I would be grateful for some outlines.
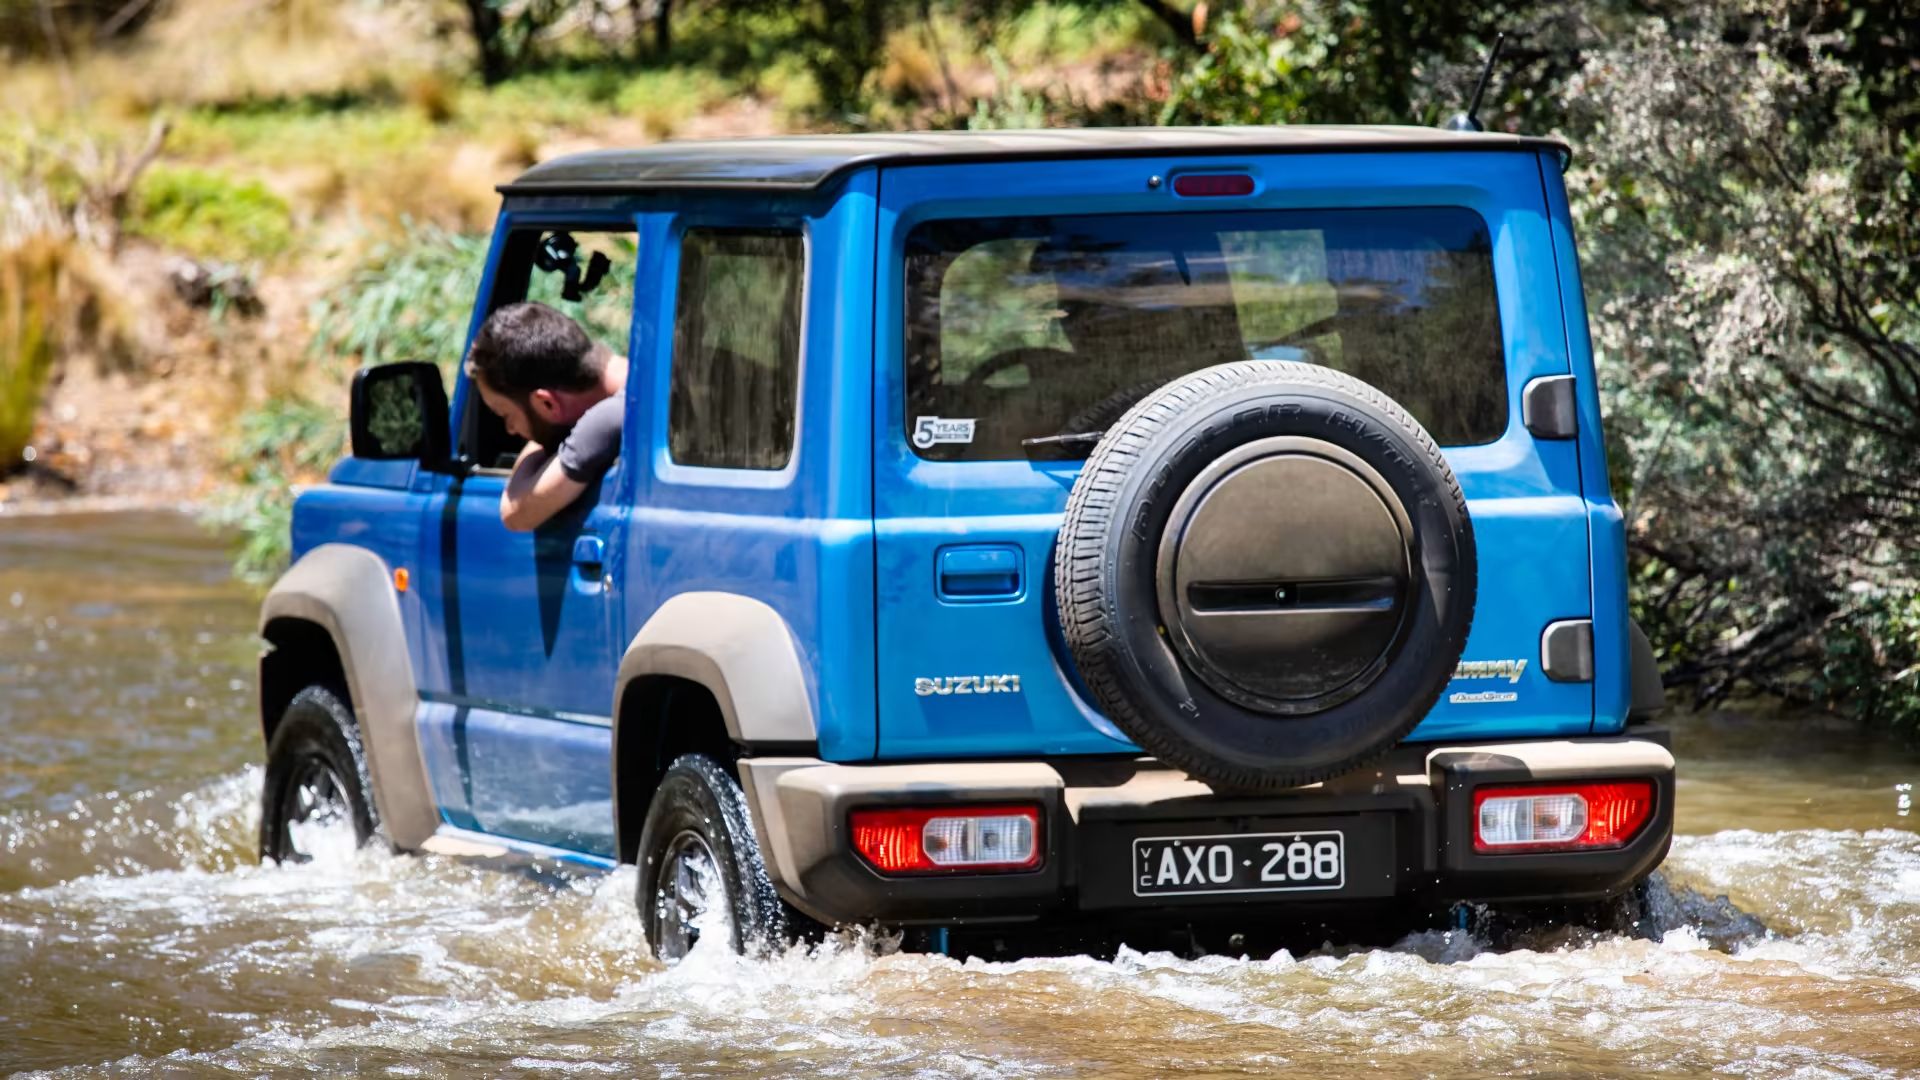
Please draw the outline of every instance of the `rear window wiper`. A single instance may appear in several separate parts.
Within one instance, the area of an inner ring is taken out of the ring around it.
[[[1106,428],[1093,431],[1026,438],[1021,440],[1021,446],[1030,460],[1059,460],[1087,457],[1105,434]]]

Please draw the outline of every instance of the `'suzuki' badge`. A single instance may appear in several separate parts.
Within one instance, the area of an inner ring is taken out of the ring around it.
[[[912,436],[912,445],[923,449],[939,444],[969,444],[974,440],[976,420],[971,418],[964,419],[921,416],[915,418]]]

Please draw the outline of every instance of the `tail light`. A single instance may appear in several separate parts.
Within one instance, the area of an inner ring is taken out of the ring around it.
[[[1632,839],[1652,814],[1653,788],[1648,780],[1567,784],[1479,788],[1474,793],[1474,844],[1476,852],[1487,853],[1615,848]]]
[[[886,874],[910,874],[949,871],[1012,871],[1036,868],[1041,861],[1039,809],[1031,806],[856,809],[850,816],[854,847],[873,867]]]

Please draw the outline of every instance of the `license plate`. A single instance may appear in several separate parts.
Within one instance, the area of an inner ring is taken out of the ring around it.
[[[1135,896],[1160,896],[1189,894],[1329,891],[1341,889],[1346,883],[1345,833],[1333,830],[1245,834],[1140,837],[1133,840],[1133,890]]]

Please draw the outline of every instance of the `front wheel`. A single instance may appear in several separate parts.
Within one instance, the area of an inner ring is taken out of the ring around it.
[[[683,958],[704,933],[727,934],[733,951],[747,953],[778,946],[788,935],[786,912],[767,875],[739,782],[710,757],[690,753],[677,759],[668,769],[650,805],[639,845],[637,902],[647,938],[656,958],[671,964]]]
[[[371,785],[365,754],[350,707],[326,687],[310,686],[297,693],[286,707],[269,743],[262,797],[260,852],[263,861],[305,863],[332,843],[344,845],[350,833],[353,848],[367,845],[378,832],[378,818],[370,797]]]

